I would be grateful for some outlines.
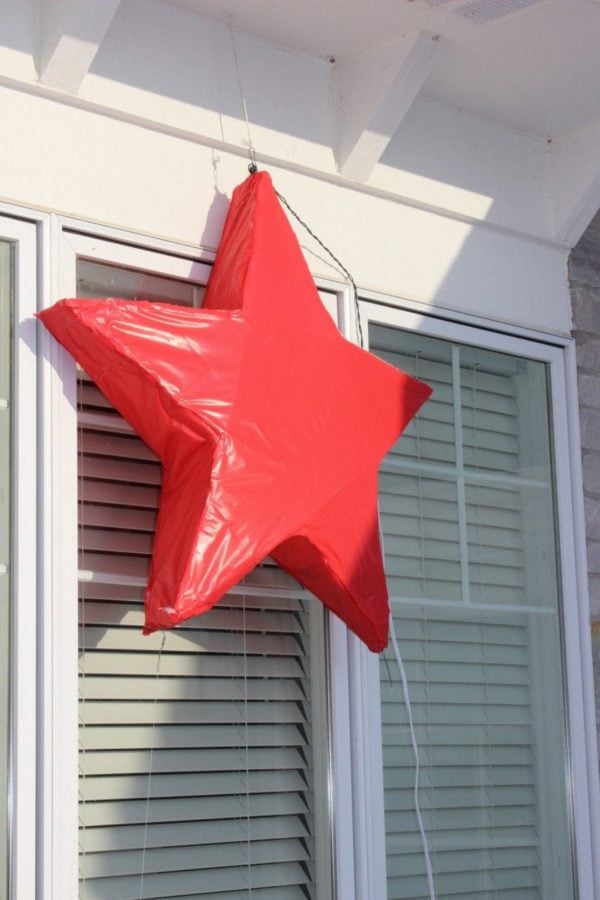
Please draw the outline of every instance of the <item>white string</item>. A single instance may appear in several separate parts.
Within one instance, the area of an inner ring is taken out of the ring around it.
[[[312,230],[308,225],[292,207],[284,196],[276,190],[276,195],[289,212],[302,226],[308,233],[330,256],[348,280],[352,288],[355,307],[356,324],[359,346],[364,348],[364,341],[360,313],[357,286],[352,276],[348,270],[337,257]],[[250,164],[249,171],[253,174],[257,171],[256,154],[252,138],[250,124],[238,56],[236,39],[231,17],[227,19],[230,33],[238,85],[246,126]]]
[[[413,790],[415,811],[423,850],[430,900],[436,900],[432,868],[430,857],[427,837],[422,817],[419,800],[420,759],[416,734],[414,726],[410,696],[407,678],[395,631],[392,613],[390,608],[389,627],[389,632],[397,664],[399,669],[408,721],[412,747],[415,760],[415,773]],[[380,516],[378,511],[379,531],[382,553],[385,559],[384,537]]]
[[[414,795],[414,804],[422,845],[428,884],[430,900],[436,900],[432,869],[429,852],[428,843],[420,808],[419,795],[420,761],[418,747],[412,714],[412,710],[407,679],[404,666],[395,633],[393,618],[390,610],[390,635],[394,652],[400,673],[412,744],[415,760]]]
[[[150,746],[146,799],[142,855],[139,900],[143,899],[143,887],[144,883],[148,828],[151,787],[153,755],[155,739],[156,717],[156,708],[158,696],[158,680],[160,675],[161,659],[167,633],[163,631],[160,645],[157,657],[155,676],[155,686]]]
[[[251,165],[256,166],[256,157],[255,150],[252,138],[244,90],[243,88],[239,63],[235,33],[230,17],[228,21],[234,58],[236,73],[246,126],[248,143],[249,154]]]

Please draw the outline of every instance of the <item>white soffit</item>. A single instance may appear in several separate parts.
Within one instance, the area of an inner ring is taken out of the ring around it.
[[[594,0],[379,0],[374,5],[358,0],[236,0],[168,0],[172,4],[219,21],[231,18],[235,28],[294,51],[337,61],[375,50],[400,38],[404,34],[418,31],[441,36],[446,47],[424,83],[423,92],[428,96],[481,117],[539,137],[555,137],[600,123],[600,70],[598,47],[600,40],[600,4]]]

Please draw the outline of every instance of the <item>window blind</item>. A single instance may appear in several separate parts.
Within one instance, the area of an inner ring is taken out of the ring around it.
[[[321,818],[326,820],[326,699],[322,611],[298,584],[267,560],[212,610],[167,633],[157,674],[157,661],[161,635],[141,636],[144,592],[161,480],[160,464],[82,372],[79,383],[80,607],[80,896],[86,900],[189,897],[297,900],[317,897],[317,866],[327,866],[327,825],[319,840]]]
[[[380,481],[380,501],[394,622],[408,677],[421,763],[420,802],[430,849],[437,897],[482,900],[486,898],[564,900],[573,897],[572,853],[565,779],[566,747],[546,376],[543,364],[380,326],[370,326],[371,350],[433,385],[435,394],[385,460]],[[393,656],[387,652],[381,661],[381,685],[388,900],[415,900],[429,896],[413,798],[414,760],[399,676]]]

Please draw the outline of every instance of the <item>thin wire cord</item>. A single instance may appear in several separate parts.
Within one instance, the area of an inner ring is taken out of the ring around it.
[[[257,170],[255,149],[252,138],[248,113],[244,90],[243,88],[237,50],[237,44],[231,17],[228,21],[238,84],[246,125],[250,163],[250,167],[251,174]]]
[[[348,270],[334,254],[312,230],[307,224],[290,205],[284,196],[275,189],[275,192],[280,201],[307,232],[331,258],[346,277],[352,287],[355,307],[355,312],[357,332],[360,347],[364,349],[364,339],[361,322],[358,292],[356,284],[351,274]]]
[[[157,686],[160,673],[162,653],[165,645],[166,637],[166,632],[163,631],[160,645],[157,657],[155,676],[155,688],[153,706],[153,711],[150,746],[149,762],[147,784],[144,827],[140,884],[139,900],[143,900],[143,889],[145,874],[145,869],[149,815],[153,758],[155,739],[156,717],[156,707],[158,696]]]

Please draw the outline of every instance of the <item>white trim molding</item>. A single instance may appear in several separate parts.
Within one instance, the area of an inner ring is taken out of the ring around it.
[[[549,183],[551,198],[552,224],[552,238],[573,248],[580,239],[600,206],[600,126],[566,135],[548,144],[549,164]]]
[[[44,0],[40,5],[40,24],[38,66],[41,84],[73,94],[77,93],[90,67],[120,5],[121,0],[51,0]]]
[[[388,45],[336,62],[334,76],[337,129],[337,147],[336,156],[340,172],[347,178],[358,181],[366,181],[394,135],[418,94],[437,59],[442,48],[442,40],[437,36],[421,32],[413,32]]]
[[[37,238],[35,224],[0,218],[0,238],[14,243],[14,326],[12,445],[13,464],[12,471],[13,511],[11,594],[11,699],[9,769],[10,852],[9,877],[11,896],[27,898],[35,896],[35,867],[32,863],[36,855],[36,757],[37,601],[37,485],[36,325],[34,315],[37,302]]]

